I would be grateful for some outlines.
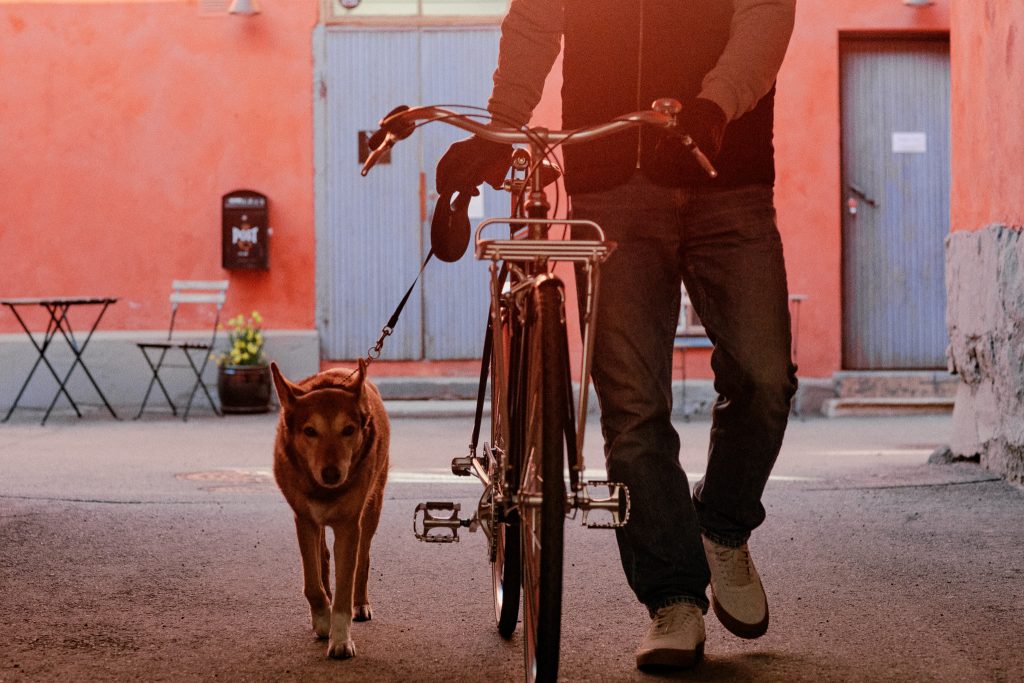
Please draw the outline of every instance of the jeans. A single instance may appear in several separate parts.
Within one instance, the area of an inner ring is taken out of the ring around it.
[[[691,602],[706,611],[709,573],[700,535],[730,546],[742,545],[766,516],[760,499],[781,446],[796,385],[796,369],[791,360],[791,335],[785,267],[770,185],[729,188],[668,188],[655,185],[638,174],[627,183],[602,193],[577,193],[572,197],[573,217],[596,221],[618,246],[601,270],[592,376],[599,403],[609,479],[627,484],[632,502],[630,522],[616,531],[622,564],[631,589],[651,612],[675,602]],[[714,347],[711,357],[716,392],[706,473],[690,494],[688,479],[679,462],[680,438],[671,423],[673,342],[680,309],[682,281]]]

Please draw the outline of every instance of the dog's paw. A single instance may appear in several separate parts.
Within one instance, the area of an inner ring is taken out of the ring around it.
[[[318,611],[311,610],[312,622],[312,628],[318,640],[326,639],[330,635],[331,623],[331,613],[329,608]]]
[[[360,605],[356,607],[353,617],[353,621],[360,622],[370,621],[372,618],[372,610],[370,604]]]
[[[356,647],[354,642],[351,638],[344,641],[336,641],[332,639],[329,643],[327,655],[331,658],[340,659],[348,659],[356,656]]]

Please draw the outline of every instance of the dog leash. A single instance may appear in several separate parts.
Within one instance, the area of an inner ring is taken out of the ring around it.
[[[383,328],[380,335],[373,346],[368,349],[365,359],[365,368],[369,367],[371,363],[379,358],[385,341],[393,332],[400,316],[424,270],[434,255],[433,247],[428,253],[413,281]],[[359,369],[355,369],[347,376],[344,381],[352,377]]]

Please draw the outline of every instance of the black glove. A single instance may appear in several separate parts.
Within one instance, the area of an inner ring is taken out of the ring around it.
[[[699,148],[712,163],[720,152],[727,122],[725,114],[721,108],[711,100],[701,98],[697,98],[685,104],[679,116],[679,130],[684,133],[689,134]]]
[[[449,196],[458,191],[468,192],[478,194],[474,189],[485,181],[498,190],[509,170],[513,145],[494,142],[474,136],[453,143],[438,162],[436,170],[436,190],[442,196]]]

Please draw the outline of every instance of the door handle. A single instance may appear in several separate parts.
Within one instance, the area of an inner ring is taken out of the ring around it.
[[[866,194],[861,188],[854,184],[850,183],[848,186],[849,191],[857,197],[872,207],[878,207],[878,202]]]

